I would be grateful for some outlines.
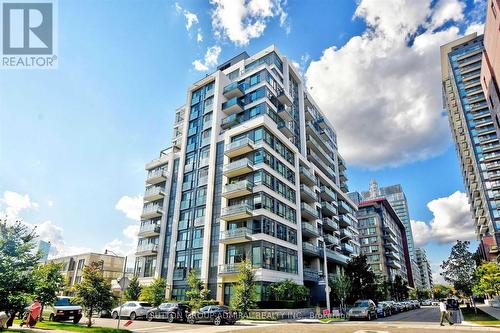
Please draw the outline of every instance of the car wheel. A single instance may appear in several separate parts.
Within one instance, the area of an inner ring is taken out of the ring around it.
[[[222,324],[222,318],[220,316],[216,316],[213,321],[213,324],[216,326],[218,326]]]
[[[73,322],[74,324],[78,324],[81,318],[82,317],[75,317],[73,320]]]
[[[50,314],[49,317],[49,321],[54,321],[54,314]]]
[[[175,320],[175,314],[173,313],[169,313],[167,317],[167,321],[170,323],[173,323]]]
[[[136,318],[136,313],[135,312],[131,312],[129,316],[130,320],[135,320]]]
[[[154,313],[151,312],[147,314],[147,321],[152,322],[154,319]]]
[[[115,310],[112,314],[112,318],[115,319],[119,318],[118,317],[118,314]]]
[[[187,322],[190,324],[195,324],[195,320],[194,317],[191,316],[187,318]]]

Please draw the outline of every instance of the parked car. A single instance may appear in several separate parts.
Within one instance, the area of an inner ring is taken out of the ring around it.
[[[420,308],[420,302],[417,300],[412,300],[412,301],[417,309]]]
[[[439,306],[439,301],[435,300],[432,300],[431,305],[434,306]]]
[[[430,306],[432,305],[432,301],[429,299],[425,299],[427,300],[423,300],[421,303],[422,306]]]
[[[75,324],[79,323],[79,322],[82,317],[82,308],[80,305],[71,303],[70,297],[64,296],[58,296],[56,300],[53,305],[49,305],[45,306],[42,313],[42,317],[47,318],[51,321],[67,321],[71,320]]]
[[[162,320],[166,320],[170,323],[175,321],[179,321],[186,322],[187,320],[187,316],[190,311],[190,309],[188,305],[181,303],[161,303],[158,307],[150,309],[147,313],[147,321]]]
[[[385,303],[390,307],[391,315],[395,313],[398,313],[399,311],[398,307],[397,306],[396,302],[392,301],[384,301],[384,303]]]
[[[377,318],[379,318],[386,317],[391,315],[391,309],[390,305],[385,302],[379,302],[377,305],[376,312],[377,310]]]
[[[349,320],[357,318],[365,319],[370,320],[374,318],[376,319],[377,317],[376,305],[375,304],[372,300],[359,300],[354,303],[354,304],[352,308],[348,311],[348,316]]]
[[[187,317],[187,323],[194,324],[200,322],[207,322],[212,323],[217,326],[223,324],[227,324],[232,325],[240,318],[237,312],[230,311],[230,310],[227,306],[215,305],[209,305],[202,308],[195,312],[190,313]]]
[[[121,307],[121,313],[120,311],[120,307],[114,308],[111,315],[113,319],[118,319],[119,314],[123,317],[127,317],[132,320],[134,320],[137,318],[146,318],[147,313],[152,307],[150,303],[144,302],[134,301],[130,301],[125,303]]]

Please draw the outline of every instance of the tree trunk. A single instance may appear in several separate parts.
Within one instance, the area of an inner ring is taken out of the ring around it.
[[[92,319],[93,308],[90,308],[90,311],[88,313],[88,320],[87,327],[90,328],[92,324],[91,317]]]

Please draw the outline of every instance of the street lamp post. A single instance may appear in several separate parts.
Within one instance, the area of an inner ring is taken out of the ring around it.
[[[326,302],[326,306],[329,313],[331,309],[330,300],[330,288],[328,278],[327,258],[326,253],[327,248],[325,241],[323,241],[323,266],[324,278],[325,286]],[[347,238],[349,238],[345,236],[339,239],[339,243],[343,240]],[[327,247],[335,247],[337,245],[333,244],[332,244]]]
[[[120,306],[119,309],[117,325],[117,329],[119,329],[120,325],[121,314],[122,306],[122,299],[124,291],[125,290],[122,290],[120,294],[119,301]],[[124,287],[125,279],[124,281],[125,278],[127,262],[127,256],[125,256],[124,264],[123,268],[122,277],[123,285]],[[105,252],[106,255],[109,251],[112,255],[119,256],[114,252],[106,249]],[[119,282],[119,284],[121,289],[123,289],[122,284],[121,286]]]

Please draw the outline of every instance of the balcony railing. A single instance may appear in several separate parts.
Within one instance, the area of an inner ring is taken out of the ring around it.
[[[312,281],[317,282],[319,279],[319,272],[312,269],[303,268],[303,279],[306,281]]]
[[[321,235],[319,229],[315,226],[309,223],[303,222],[302,225],[302,230],[303,232],[317,236]]]
[[[339,224],[333,220],[329,218],[323,218],[322,220],[323,224],[323,228],[325,229],[336,230],[334,231],[339,230]]]
[[[142,225],[139,230],[139,235],[150,234],[156,234],[160,233],[160,225],[156,224],[144,224],[146,225]]]
[[[224,166],[223,168],[223,172],[226,176],[230,177],[239,175],[243,174],[252,170],[253,164],[251,160],[247,158],[243,158],[238,160]]]
[[[141,245],[137,247],[136,253],[138,254],[149,253],[156,253],[158,249],[158,245],[156,244],[144,244],[146,245]]]
[[[241,181],[234,183],[225,185],[223,189],[223,196],[227,198],[234,198],[234,197],[246,195],[251,193],[253,188],[253,184],[251,181],[247,180],[241,180]]]
[[[250,240],[252,234],[252,230],[245,227],[240,228],[221,231],[220,236],[220,241],[223,243],[235,243],[243,241]]]
[[[162,169],[156,169],[158,170],[153,170],[149,172],[147,178],[146,182],[149,184],[155,184],[163,181],[166,180],[166,171]]]
[[[222,119],[221,126],[224,129],[226,129],[236,125],[240,122],[238,122],[237,114],[233,114],[231,115],[226,117]]]
[[[244,107],[243,103],[236,97],[233,97],[227,101],[222,104],[222,109],[227,115],[239,113],[243,111]]]
[[[142,216],[143,218],[159,216],[162,214],[162,206],[160,205],[148,205],[143,208]]]
[[[240,155],[245,154],[253,150],[254,144],[253,140],[247,137],[233,142],[226,145],[225,148],[225,155],[229,157],[234,157]]]
[[[322,209],[324,214],[332,215],[336,215],[337,213],[337,209],[331,203],[324,201],[321,202]]]
[[[337,197],[334,191],[333,191],[329,188],[325,186],[321,186],[321,196],[327,200],[333,201],[337,199]]]
[[[239,273],[239,264],[226,264],[222,265],[219,265],[219,274],[234,274]]]
[[[315,255],[318,255],[319,253],[319,248],[316,246],[312,244],[307,242],[303,242],[302,244],[303,252]]]
[[[337,245],[339,244],[339,239],[336,237],[332,235],[328,234],[324,234],[323,237],[326,243]]]
[[[316,183],[316,178],[312,172],[311,173],[310,169],[303,166],[300,166],[300,172],[301,180],[302,180],[310,185],[315,185]]]
[[[244,85],[237,82],[233,82],[225,87],[223,90],[223,95],[227,98],[229,98],[240,97],[244,95]]]
[[[221,217],[224,218],[231,220],[232,218],[237,219],[240,217],[244,218],[252,215],[252,208],[249,204],[245,203],[240,204],[231,206],[223,207],[221,211]]]
[[[318,218],[318,211],[308,204],[304,202],[301,203],[301,207],[302,215],[303,215],[311,219],[315,219]]]
[[[304,196],[312,201],[317,201],[317,196],[315,191],[306,185],[305,184],[301,184],[300,186],[301,194],[304,194]]]

